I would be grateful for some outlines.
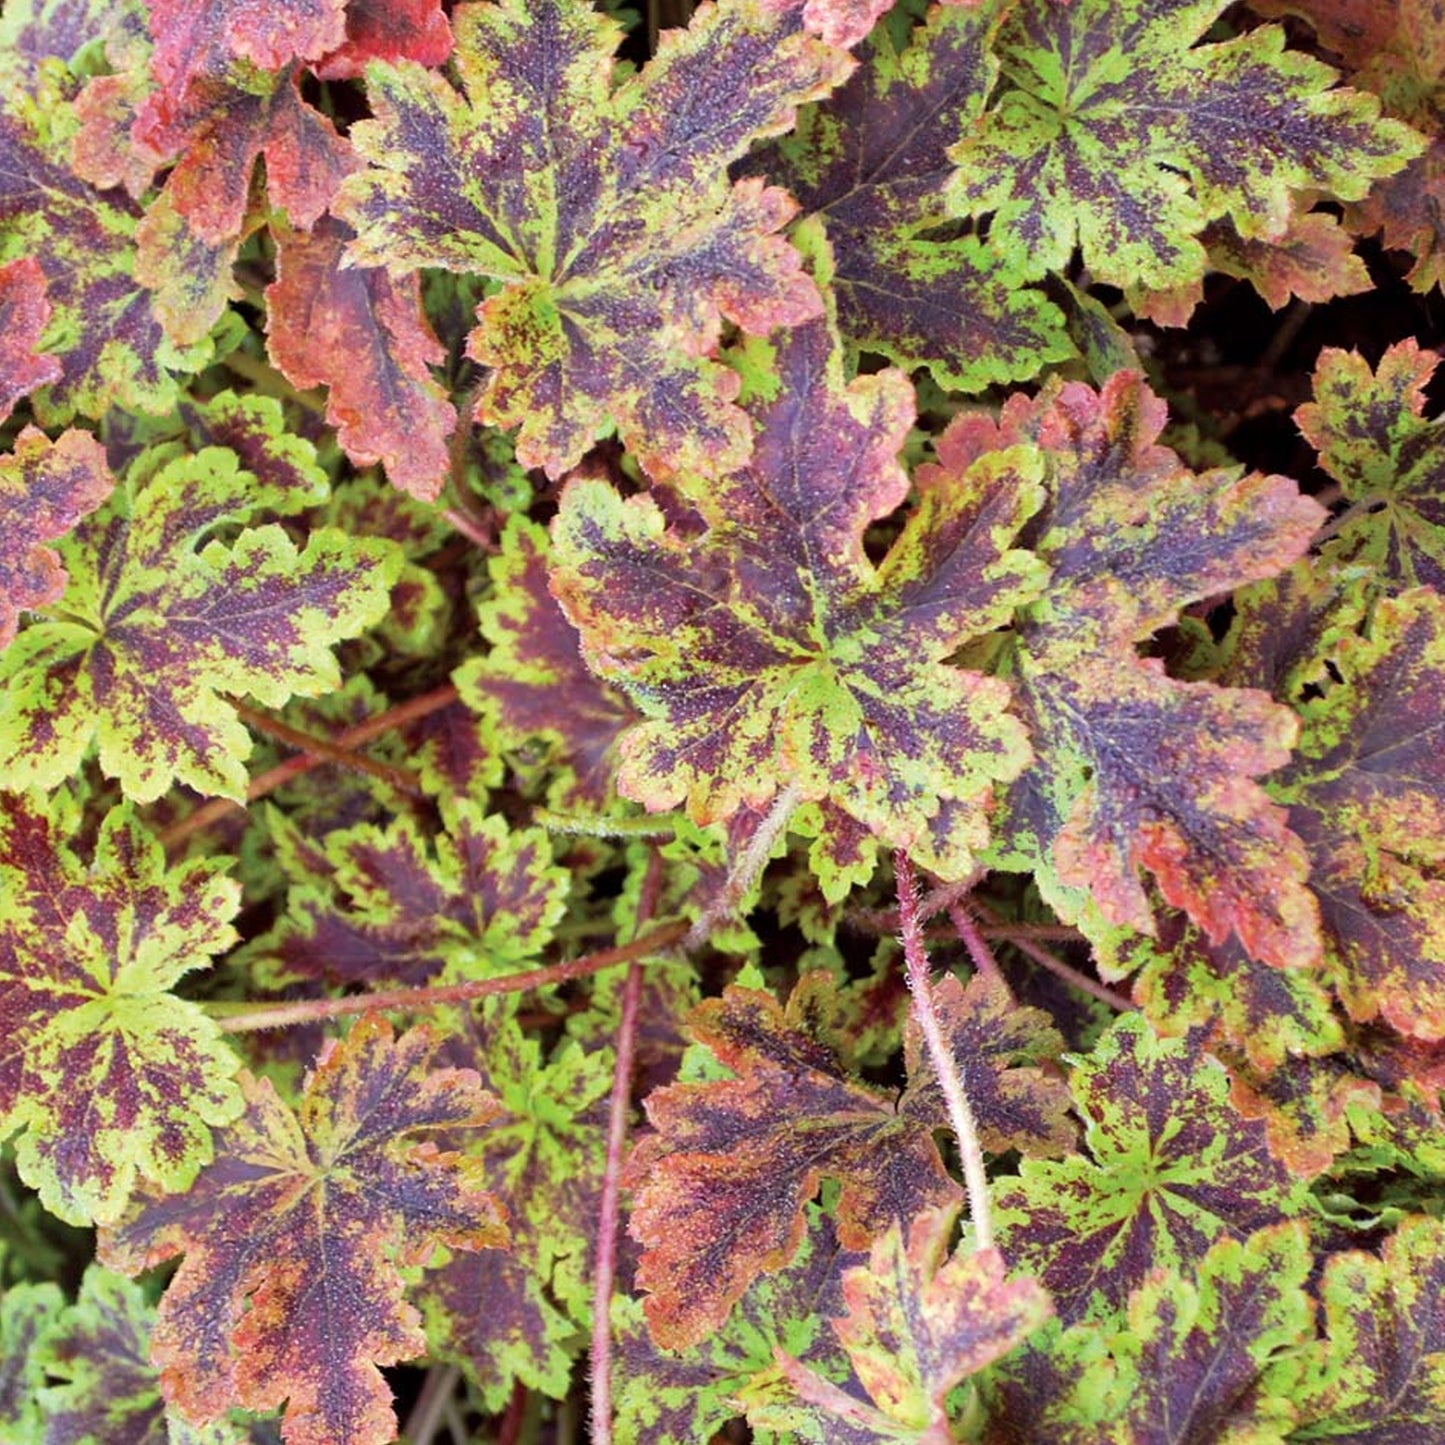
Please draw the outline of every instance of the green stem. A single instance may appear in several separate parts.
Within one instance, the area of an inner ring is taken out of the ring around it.
[[[689,927],[684,921],[678,921],[654,929],[626,944],[570,961],[481,981],[391,990],[339,998],[265,1004],[215,1002],[205,1006],[207,1012],[226,1033],[237,1033],[284,1027],[383,1010],[416,1012],[491,996],[541,988],[594,974],[610,967],[668,949],[682,940]]]

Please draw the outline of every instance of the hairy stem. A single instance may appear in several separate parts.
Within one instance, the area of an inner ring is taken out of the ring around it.
[[[456,701],[458,696],[455,685],[447,684],[387,710],[340,733],[332,742],[333,749],[349,753],[388,732],[436,712]],[[291,780],[332,761],[332,757],[309,753],[300,753],[256,775],[247,787],[247,803],[257,801]],[[161,832],[160,840],[167,849],[174,848],[189,837],[234,812],[244,811],[244,807],[227,799],[214,799],[202,805]]]
[[[284,1027],[376,1011],[392,1010],[415,1012],[490,996],[525,991],[585,977],[610,967],[668,949],[682,940],[688,929],[686,922],[679,921],[656,928],[624,945],[561,963],[490,979],[453,985],[424,986],[336,998],[259,1004],[211,1003],[205,1009],[225,1032],[236,1033]]]
[[[1051,952],[1042,948],[1028,936],[1006,931],[1000,935],[1020,952],[1068,984],[1121,1012],[1133,1011],[1135,1007],[1132,1001],[1071,966]]]
[[[901,930],[913,1014],[923,1035],[926,1049],[941,1088],[950,1122],[957,1138],[974,1233],[975,1247],[979,1250],[991,1248],[993,1239],[988,1186],[981,1143],[959,1070],[942,1033],[933,1000],[928,959],[922,935],[915,871],[908,853],[899,850],[894,857]]]
[[[611,1340],[610,1307],[615,1283],[620,1217],[621,1174],[630,1105],[643,974],[639,961],[630,962],[622,996],[607,1133],[606,1159],[599,1213],[595,1259],[591,1347],[590,1356],[592,1445],[612,1445]],[[651,917],[660,898],[663,878],[661,853],[652,849],[636,912],[639,927]]]
[[[1007,986],[997,962],[966,905],[960,901],[949,905],[948,912],[958,936],[963,941],[977,972],[985,977],[997,980]]]
[[[233,700],[232,705],[242,720],[257,730],[290,747],[372,777],[416,798],[425,798],[425,791],[414,774],[348,750],[332,741],[294,728],[247,704]]]

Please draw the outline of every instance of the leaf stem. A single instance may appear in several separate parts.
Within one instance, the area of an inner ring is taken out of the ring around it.
[[[452,985],[431,985],[335,998],[262,1004],[214,1002],[204,1006],[206,1011],[225,1032],[236,1033],[284,1027],[383,1010],[415,1012],[489,996],[526,991],[585,977],[613,966],[668,949],[680,941],[689,929],[685,921],[680,920],[657,927],[625,944],[572,960],[495,978]]]
[[[376,715],[340,733],[331,745],[336,749],[351,752],[389,731],[420,719],[455,702],[458,696],[455,685],[447,684]],[[247,787],[247,802],[255,802],[291,780],[330,762],[331,758],[309,753],[300,753],[256,775]],[[164,847],[170,849],[234,811],[244,811],[244,806],[227,799],[212,799],[161,831],[160,839]]]
[[[1020,952],[1065,982],[1120,1012],[1133,1012],[1136,1006],[1132,1001],[1083,973],[1031,940],[1029,936],[1008,932],[1001,935]],[[979,904],[987,916],[993,917],[986,905]]]
[[[964,943],[977,972],[987,978],[997,980],[1007,988],[1007,983],[994,956],[965,903],[955,902],[948,907],[949,916],[959,937]]]
[[[958,1143],[977,1251],[992,1248],[993,1239],[988,1182],[977,1127],[965,1093],[961,1073],[940,1028],[932,996],[929,964],[922,934],[915,869],[907,852],[896,851],[894,860],[899,908],[901,941],[904,953],[913,1015],[919,1025]]]
[[[447,1401],[451,1398],[460,1379],[460,1370],[454,1365],[436,1365],[428,1371],[414,1406],[402,1431],[402,1436],[408,1445],[431,1445],[441,1427]]]

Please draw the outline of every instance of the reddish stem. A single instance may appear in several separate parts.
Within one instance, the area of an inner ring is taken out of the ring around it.
[[[611,1346],[610,1306],[615,1282],[619,1231],[622,1159],[626,1139],[643,975],[638,960],[630,964],[623,991],[607,1131],[606,1160],[600,1205],[595,1264],[590,1366],[591,1376],[591,1438],[594,1445],[612,1445]],[[639,926],[651,916],[660,898],[663,877],[661,852],[653,848],[639,898],[637,917]]]
[[[993,955],[966,905],[960,901],[949,904],[948,912],[955,930],[967,949],[976,971],[985,977],[997,980],[1007,988],[1007,984]]]
[[[1085,974],[1023,936],[1009,933],[1001,935],[1023,954],[1068,984],[1121,1012],[1133,1011],[1136,1007],[1132,1001]]]
[[[525,991],[585,977],[612,966],[667,949],[682,939],[689,929],[686,922],[678,921],[658,927],[626,944],[566,962],[491,979],[444,986],[424,986],[336,998],[249,1006],[211,1005],[208,1011],[222,1030],[233,1033],[284,1027],[381,1010],[422,1011],[448,1004],[463,1003],[488,996]]]
[[[387,710],[338,734],[331,746],[336,750],[349,752],[396,728],[404,726],[452,704],[458,697],[455,685],[447,684]],[[330,762],[331,758],[309,753],[300,753],[256,775],[247,787],[247,802],[257,801],[291,780]],[[235,811],[244,811],[243,806],[226,799],[214,799],[202,805],[161,832],[160,840],[167,849],[172,849],[189,837]]]
[[[470,541],[480,550],[488,554],[495,553],[498,549],[496,543],[479,525],[457,508],[444,508],[441,513],[451,526]]]

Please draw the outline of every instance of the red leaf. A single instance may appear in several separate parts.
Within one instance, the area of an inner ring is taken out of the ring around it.
[[[61,368],[58,358],[38,352],[40,338],[51,315],[51,308],[46,297],[47,282],[43,269],[35,258],[26,256],[0,266],[0,422],[8,417],[17,401],[35,388],[59,380]]]

